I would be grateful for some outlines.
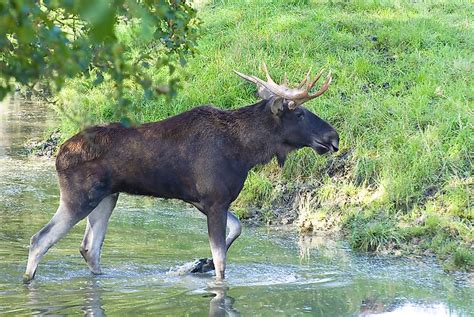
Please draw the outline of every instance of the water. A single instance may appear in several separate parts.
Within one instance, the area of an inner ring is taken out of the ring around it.
[[[474,316],[472,277],[465,274],[446,275],[431,259],[414,260],[358,254],[350,250],[344,242],[321,237],[301,238],[290,228],[244,227],[243,235],[236,241],[229,253],[227,281],[224,287],[214,285],[212,274],[176,276],[168,274],[169,269],[197,258],[210,256],[204,217],[186,205],[149,198],[140,198],[122,195],[111,219],[102,255],[103,275],[97,277],[90,274],[78,251],[85,225],[82,221],[68,235],[49,251],[40,264],[36,279],[29,285],[23,285],[21,279],[26,263],[29,238],[49,220],[57,207],[58,191],[53,161],[27,157],[22,146],[26,140],[43,135],[51,114],[43,104],[21,103],[0,103],[0,314],[15,315],[48,314],[60,315],[75,314],[103,315],[130,314],[152,314],[179,316],[279,316],[298,315],[321,316]]]

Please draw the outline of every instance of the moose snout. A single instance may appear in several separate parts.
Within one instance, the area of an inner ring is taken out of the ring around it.
[[[321,136],[313,138],[311,145],[311,146],[319,155],[324,154],[328,152],[337,152],[339,149],[339,137],[336,131],[331,131],[326,133]]]
[[[339,149],[339,136],[337,132],[335,131],[330,131],[326,136],[325,144],[326,143],[331,151],[333,152],[337,152]]]
[[[339,149],[338,144],[339,146],[339,140],[337,139],[335,139],[331,141],[330,146],[330,147],[333,152],[337,152]]]

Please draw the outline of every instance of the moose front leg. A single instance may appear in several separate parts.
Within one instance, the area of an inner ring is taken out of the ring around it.
[[[240,236],[241,232],[241,224],[237,217],[229,211],[227,211],[227,219],[226,224],[228,229],[228,233],[226,239],[226,253],[230,247],[236,239]],[[203,258],[196,261],[193,266],[190,270],[191,273],[203,273],[211,271],[215,269],[214,264],[212,258]]]
[[[217,281],[222,281],[225,277],[226,254],[227,250],[226,243],[226,236],[227,208],[212,206],[207,214],[207,219],[209,240],[213,259],[213,263],[215,268]]]

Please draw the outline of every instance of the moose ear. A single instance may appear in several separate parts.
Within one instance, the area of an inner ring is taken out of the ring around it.
[[[283,107],[284,99],[280,97],[276,97],[276,96],[269,99],[267,104],[270,107],[273,114],[277,115],[281,112],[283,111]]]

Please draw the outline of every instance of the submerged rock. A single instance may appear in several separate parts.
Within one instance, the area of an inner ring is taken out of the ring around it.
[[[184,275],[192,273],[205,273],[211,271],[215,269],[214,267],[213,260],[208,258],[204,258],[202,259],[198,259],[194,261],[190,262],[184,264],[170,269],[168,273],[169,275],[176,276]]]

